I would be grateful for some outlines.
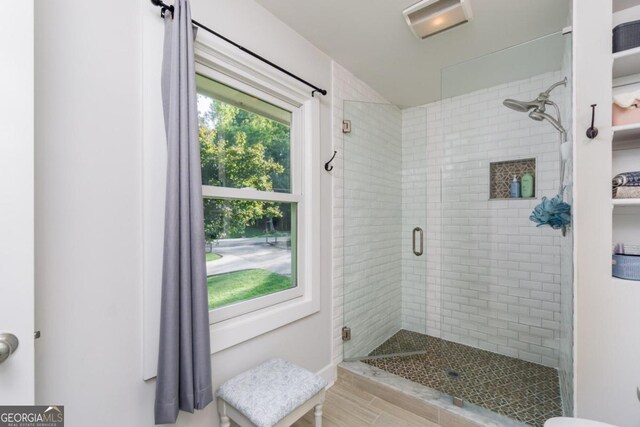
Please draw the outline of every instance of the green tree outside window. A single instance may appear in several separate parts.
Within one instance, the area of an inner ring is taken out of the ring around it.
[[[209,101],[209,109],[200,108],[199,123],[199,135],[203,185],[210,185],[234,188],[251,188],[262,191],[290,192],[290,127],[276,121],[220,101],[199,95],[199,106],[205,101]],[[243,236],[249,227],[256,229],[263,226],[267,233],[272,231],[273,222],[288,213],[283,212],[276,203],[263,201],[204,199],[205,219],[205,235],[207,240],[237,237]]]

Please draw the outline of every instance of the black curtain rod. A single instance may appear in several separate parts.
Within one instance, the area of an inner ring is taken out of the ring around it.
[[[317,92],[323,95],[327,95],[327,91],[316,86],[301,78],[296,75],[272,62],[222,35],[193,19],[192,18],[192,23],[202,29],[221,39],[246,53],[263,62],[300,82],[314,89],[312,92],[312,97]],[[165,4],[162,0],[151,0],[151,4],[162,8],[162,15],[164,18],[164,13],[168,10],[173,13],[173,6]]]

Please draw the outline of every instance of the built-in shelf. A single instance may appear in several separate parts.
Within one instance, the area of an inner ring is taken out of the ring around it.
[[[614,140],[625,140],[635,138],[640,138],[640,123],[634,123],[634,124],[614,126],[612,128],[614,135]]]
[[[640,199],[612,199],[612,202],[614,207],[619,206],[623,207],[624,206],[640,206]]]
[[[623,171],[638,170],[640,158],[640,123],[627,125],[613,126],[612,150],[613,174]],[[640,199],[612,199],[612,244],[623,242],[635,244],[640,241],[640,228],[638,218],[640,211]],[[640,84],[640,47],[613,53],[612,81],[613,93],[617,94],[637,90]],[[640,281],[635,281],[612,277],[612,283],[615,287],[617,296],[625,301],[640,290]],[[613,0],[613,11],[617,12],[630,7],[629,0]],[[614,26],[621,22],[627,22],[640,18],[631,16],[618,17],[614,16]]]
[[[513,177],[516,177],[521,184],[521,178],[526,174],[536,177],[536,158],[527,158],[525,159],[517,159],[505,161],[491,162],[489,168],[490,194],[490,199],[501,200],[521,200],[529,198],[510,198],[510,188]],[[534,200],[536,192],[535,193],[536,184],[534,179],[533,188]]]
[[[639,73],[640,69],[640,47],[617,52],[613,54],[613,72],[612,76],[614,79]]]
[[[613,10],[614,14],[623,10],[637,5],[636,4],[633,0],[613,0],[612,2]]]
[[[616,150],[621,149],[640,148],[640,123],[627,125],[613,126],[613,149]]]
[[[640,286],[640,281],[633,280],[627,279],[623,279],[616,277],[612,276],[612,280],[614,285],[628,285],[639,284]]]
[[[489,198],[488,201],[526,201],[535,200],[538,198],[536,197],[521,197],[513,198],[509,197],[507,198]]]

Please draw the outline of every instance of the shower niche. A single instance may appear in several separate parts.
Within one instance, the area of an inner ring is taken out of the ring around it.
[[[533,197],[520,197],[527,200],[536,198],[536,158],[527,158],[525,159],[519,159],[495,162],[491,162],[489,167],[490,199],[510,199],[510,185],[515,175],[520,183],[523,175],[528,174],[534,177],[533,193]]]

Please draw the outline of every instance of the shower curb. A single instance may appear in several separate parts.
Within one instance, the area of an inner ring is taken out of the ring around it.
[[[508,418],[467,402],[463,408],[456,406],[452,403],[452,397],[446,394],[358,361],[352,362],[343,362],[338,365],[338,379],[344,381],[377,397],[440,425],[442,427],[530,427],[529,425]]]

